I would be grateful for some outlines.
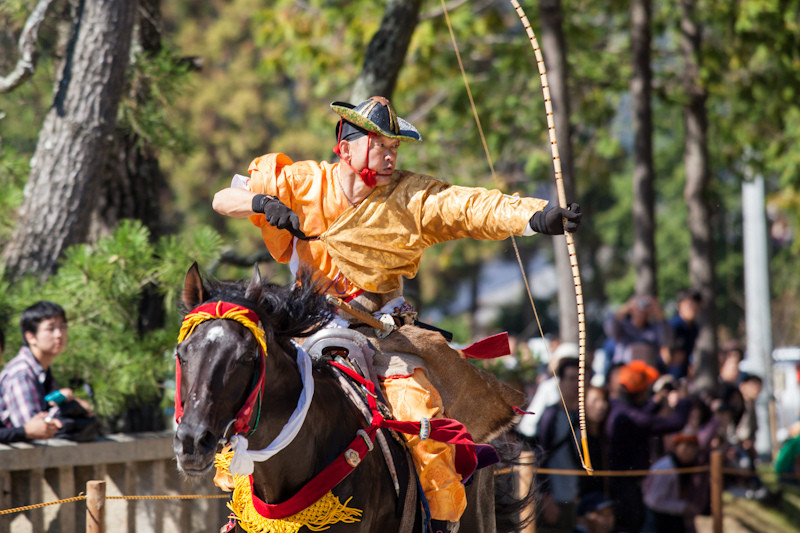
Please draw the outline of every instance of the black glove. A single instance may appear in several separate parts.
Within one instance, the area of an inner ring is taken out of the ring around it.
[[[256,213],[264,213],[267,223],[279,229],[286,229],[294,236],[302,239],[306,238],[304,232],[300,230],[300,223],[297,214],[275,197],[262,194],[256,194],[252,200],[252,210]]]
[[[529,223],[531,228],[538,233],[553,235],[563,234],[565,230],[571,233],[575,232],[579,228],[582,216],[579,204],[573,202],[568,204],[568,208],[566,209],[556,206],[544,211],[536,212],[531,218]],[[563,219],[566,219],[566,223],[563,223]]]

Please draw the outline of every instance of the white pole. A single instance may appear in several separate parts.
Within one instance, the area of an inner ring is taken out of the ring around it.
[[[767,237],[767,230],[764,185],[763,176],[756,176],[753,180],[743,182],[742,189],[745,307],[747,338],[746,350],[747,370],[763,378],[763,390],[757,402],[757,417],[759,429],[756,438],[756,449],[759,455],[771,456],[771,436],[768,405],[773,393],[772,378],[772,334]]]

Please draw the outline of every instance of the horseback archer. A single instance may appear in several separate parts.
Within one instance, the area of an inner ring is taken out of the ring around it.
[[[464,386],[455,373],[436,371],[430,354],[451,350],[442,336],[437,347],[417,345],[431,335],[418,335],[415,310],[403,299],[401,277],[414,278],[424,249],[439,242],[463,238],[495,240],[538,233],[552,235],[576,231],[582,222],[579,204],[570,202],[568,208],[550,207],[544,199],[506,195],[498,190],[458,186],[396,166],[400,143],[421,143],[420,131],[397,115],[388,99],[375,96],[357,105],[336,101],[330,106],[338,115],[335,151],[341,162],[293,161],[282,153],[270,153],[254,159],[249,167],[249,178],[235,177],[232,186],[216,193],[212,208],[225,216],[247,218],[260,229],[266,246],[276,262],[289,263],[294,273],[299,268],[308,268],[327,293],[363,312],[395,319],[386,341],[402,337],[418,357],[376,362],[376,369],[394,416],[400,420],[429,420],[452,415],[447,399],[455,395],[448,390]],[[433,531],[454,531],[467,505],[461,475],[455,470],[453,443],[438,442],[433,435],[406,435],[433,521]],[[340,313],[330,326],[346,327],[362,325],[350,314]]]

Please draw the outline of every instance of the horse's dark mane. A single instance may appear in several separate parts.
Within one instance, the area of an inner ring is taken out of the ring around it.
[[[258,314],[270,336],[281,338],[288,338],[311,335],[323,327],[330,319],[333,313],[331,305],[327,303],[318,283],[314,281],[308,272],[300,271],[297,281],[287,286],[281,286],[264,279],[257,285],[248,280],[230,281],[206,279],[203,282],[205,301],[221,300],[246,305]]]

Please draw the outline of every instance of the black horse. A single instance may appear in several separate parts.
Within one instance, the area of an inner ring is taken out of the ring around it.
[[[208,302],[228,302],[254,312],[265,334],[266,358],[261,355],[258,342],[252,331],[236,320],[212,318],[197,323],[177,348],[180,382],[176,409],[182,411],[174,441],[174,447],[179,469],[188,476],[203,476],[211,470],[222,439],[230,437],[241,409],[252,396],[263,367],[263,398],[244,421],[252,430],[247,437],[250,451],[263,449],[279,435],[297,406],[303,387],[294,338],[306,337],[321,329],[331,316],[331,309],[311,282],[303,279],[290,287],[280,287],[263,281],[257,271],[250,282],[211,282],[203,280],[195,263],[188,271],[183,288],[183,302],[188,311]],[[285,502],[328,466],[339,458],[366,425],[364,416],[346,395],[329,364],[317,361],[313,367],[314,395],[303,424],[290,444],[268,460],[253,463],[252,492],[263,502]],[[414,518],[409,521],[407,509],[397,496],[395,484],[379,447],[375,446],[331,492],[341,501],[364,512],[357,523],[333,523],[327,531],[395,532],[406,525],[420,532],[423,517],[418,504],[413,507]],[[495,520],[491,468],[477,471],[468,489],[468,511],[462,519],[461,532],[495,532]],[[404,455],[405,447],[390,437],[387,444]]]

